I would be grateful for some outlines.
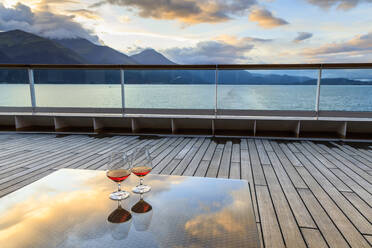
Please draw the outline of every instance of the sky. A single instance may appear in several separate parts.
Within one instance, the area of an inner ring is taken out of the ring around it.
[[[37,34],[44,37],[61,39],[83,37],[97,44],[104,44],[129,55],[137,53],[148,48],[153,48],[177,63],[183,64],[286,63],[295,63],[372,62],[372,0],[184,0],[64,0],[0,0],[0,31],[19,29]]]

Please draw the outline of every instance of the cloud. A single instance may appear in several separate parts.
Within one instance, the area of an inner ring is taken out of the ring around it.
[[[329,54],[351,53],[362,52],[372,53],[372,32],[367,33],[369,34],[355,36],[355,37],[348,41],[344,42],[336,43],[332,43],[326,44],[317,48],[313,48],[305,49],[303,53],[305,55],[309,56]]]
[[[127,23],[131,22],[131,18],[127,16],[121,16],[117,19],[122,23]]]
[[[259,26],[269,29],[270,28],[274,28],[280,26],[289,24],[287,21],[281,18],[276,17],[269,11],[265,9],[259,8],[255,8],[257,9],[252,10],[249,16],[249,19],[254,22],[257,22]]]
[[[223,35],[216,37],[216,40],[224,42],[232,45],[236,45],[241,44],[246,42],[259,43],[264,43],[273,41],[273,39],[266,39],[254,37],[245,37],[240,39],[235,36],[227,35]]]
[[[307,0],[309,3],[320,7],[324,9],[328,9],[334,6],[337,6],[337,9],[348,10],[355,7],[359,4],[364,3],[372,3],[372,0]]]
[[[254,42],[257,42],[258,39],[249,37],[239,39],[237,38],[231,37],[228,39],[225,37],[224,39],[218,38],[212,41],[205,41],[199,42],[193,47],[178,48],[178,47],[167,49],[163,51],[166,55],[175,61],[181,64],[215,64],[219,63],[226,64],[241,63],[245,63],[250,60],[250,57],[246,54],[254,48]]]
[[[299,32],[297,36],[293,41],[296,43],[298,43],[304,40],[311,38],[313,35],[312,33],[304,32]]]
[[[216,23],[230,20],[235,15],[244,15],[252,6],[256,4],[256,0],[186,0],[188,1],[180,0],[159,0],[155,1],[141,0],[104,0],[92,5],[92,7],[97,7],[105,4],[109,4],[127,7],[130,10],[137,11],[138,15],[144,18],[148,18],[170,20],[177,20],[186,24],[209,23]]]
[[[86,29],[80,24],[74,21],[74,15],[67,16],[54,14],[46,11],[33,11],[27,6],[19,3],[12,8],[7,8],[2,4],[0,2],[0,30],[3,31],[18,29],[33,33],[44,37],[61,39],[62,38],[74,38],[79,37],[87,39],[98,44],[98,37],[90,30]]]
[[[98,20],[103,19],[95,12],[90,10],[82,9],[77,9],[75,10],[68,10],[68,12],[70,12],[74,14],[75,15],[76,15],[89,19]]]

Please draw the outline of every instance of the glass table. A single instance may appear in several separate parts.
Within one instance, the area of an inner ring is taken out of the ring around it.
[[[132,248],[141,247],[190,247],[194,248],[203,247],[259,247],[258,235],[247,181],[238,180],[175,176],[149,175],[145,178],[147,184],[152,186],[152,190],[146,194],[138,195],[131,193],[130,197],[120,202],[111,200],[107,197],[117,186],[107,178],[105,171],[62,169],[0,199],[0,243],[2,248],[61,247],[91,248],[96,247],[128,247]],[[130,191],[138,182],[138,177],[131,175],[122,185],[123,189]]]

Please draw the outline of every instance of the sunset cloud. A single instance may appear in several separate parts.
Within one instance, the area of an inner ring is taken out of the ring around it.
[[[219,39],[211,41],[204,41],[197,43],[194,47],[178,48],[178,47],[167,49],[164,51],[166,55],[177,62],[181,64],[215,64],[219,63],[224,64],[245,63],[251,59],[246,54],[253,49],[254,43],[250,37],[238,39],[230,37],[228,40],[225,36],[225,40]]]
[[[326,44],[317,48],[313,48],[305,49],[303,53],[304,55],[311,56],[321,55],[328,54],[352,53],[359,52],[365,52],[372,53],[372,32],[368,32],[370,33],[363,35],[359,35],[355,37],[348,41],[344,42],[336,43],[332,43]]]
[[[140,17],[147,18],[170,20],[177,20],[186,24],[209,23],[217,23],[227,21],[232,19],[232,15],[244,15],[256,2],[256,0],[215,0],[211,1],[207,0],[159,0],[155,1],[139,0],[104,0],[92,5],[92,7],[98,7],[104,4],[116,5],[126,7],[130,10],[135,10]]]
[[[355,7],[359,4],[364,3],[372,3],[372,0],[306,0],[310,3],[314,5],[316,5],[324,9],[328,9],[334,6],[337,6],[337,9],[348,10]]]
[[[296,43],[298,43],[304,40],[309,39],[314,35],[312,33],[304,32],[299,32],[295,39],[293,41]]]
[[[12,8],[7,8],[2,4],[0,2],[0,31],[5,31],[18,29],[36,34],[44,37],[61,39],[62,38],[74,38],[78,37],[85,38],[93,42],[97,43],[99,39],[92,31],[85,28],[79,23],[74,21],[74,16],[59,15],[44,11],[32,11],[30,7],[19,3]]]
[[[223,35],[216,37],[216,40],[220,41],[233,45],[238,45],[249,42],[256,43],[261,43],[270,42],[274,40],[272,39],[266,39],[254,37],[247,37],[239,38],[235,36],[231,35]]]
[[[82,9],[78,9],[74,10],[68,10],[68,12],[73,13],[75,15],[76,15],[89,19],[98,20],[103,19],[95,12],[90,10]]]
[[[280,26],[289,24],[287,21],[281,18],[276,17],[269,11],[265,9],[259,8],[255,8],[257,9],[252,10],[249,16],[249,20],[254,21],[252,22],[257,22],[259,26],[269,29],[270,28],[274,28]]]

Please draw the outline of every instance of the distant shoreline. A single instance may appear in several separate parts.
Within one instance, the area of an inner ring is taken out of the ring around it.
[[[233,84],[227,83],[220,83],[217,85],[225,85],[238,86],[249,85],[266,86],[264,85],[271,86],[316,86],[318,83],[309,83],[305,82],[305,83],[252,83],[231,83]],[[35,82],[35,85],[120,85],[120,83],[95,83],[93,82],[83,83],[57,82],[51,83],[39,83]],[[166,85],[173,86],[177,85],[181,86],[190,85],[216,85],[213,83],[166,83],[156,82],[151,84],[147,83],[125,83],[125,85]],[[338,86],[365,86],[372,86],[372,81],[365,82],[361,81],[358,83],[331,83],[321,82],[321,85]],[[10,84],[15,85],[28,85],[28,83],[6,82],[0,82],[0,85],[6,85]]]

